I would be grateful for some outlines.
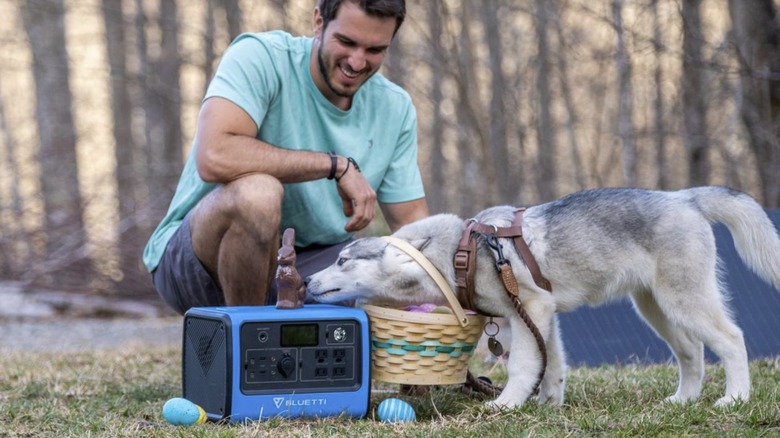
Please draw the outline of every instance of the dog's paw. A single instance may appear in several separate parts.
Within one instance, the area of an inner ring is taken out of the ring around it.
[[[551,393],[542,393],[538,394],[535,398],[537,402],[547,404],[553,406],[562,406],[564,399],[563,395],[557,392]]]
[[[742,403],[747,402],[749,397],[745,396],[736,396],[738,397],[730,396],[724,396],[716,401],[715,406],[721,408],[729,408]]]
[[[501,411],[519,408],[524,404],[522,400],[519,401],[513,400],[507,397],[500,396],[496,399],[485,403],[485,407],[489,410],[494,411]]]
[[[688,403],[694,400],[693,398],[683,397],[676,394],[663,399],[663,403],[674,404],[683,404]]]
[[[498,403],[494,400],[492,401],[485,402],[484,407],[487,411],[494,412],[501,412],[506,410],[510,408],[509,407],[503,404]]]

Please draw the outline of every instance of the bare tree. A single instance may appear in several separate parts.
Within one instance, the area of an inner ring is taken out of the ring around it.
[[[136,192],[138,172],[136,164],[136,146],[133,139],[132,126],[132,106],[127,61],[128,46],[125,31],[125,23],[123,9],[123,0],[104,0],[102,8],[106,38],[107,57],[109,62],[111,101],[111,113],[113,121],[114,153],[116,164],[116,174],[119,220],[117,225],[119,264],[122,275],[120,281],[122,292],[128,293],[142,289],[137,286],[142,279],[148,282],[148,277],[140,265],[140,256],[145,237],[144,231],[139,226],[139,212]]]
[[[157,69],[157,87],[154,89],[162,118],[157,122],[157,128],[162,135],[157,146],[161,151],[160,155],[165,165],[159,177],[160,186],[166,189],[171,196],[174,192],[183,164],[183,151],[181,121],[181,91],[179,83],[180,79],[181,61],[179,46],[179,26],[177,2],[173,0],[162,0],[160,6],[160,14],[159,23],[161,34],[161,45],[159,57],[156,61]]]
[[[285,30],[289,30],[290,21],[287,13],[287,9],[289,2],[288,0],[270,0],[270,2],[276,11],[278,15],[279,19],[278,24],[275,24],[277,28]]]
[[[663,21],[659,15],[658,4],[659,0],[651,0],[651,5],[653,20],[653,45],[655,56],[655,65],[653,68],[653,80],[655,87],[655,95],[653,113],[654,117],[653,132],[655,143],[657,175],[657,184],[659,188],[665,190],[670,188],[667,172],[666,130],[664,120],[664,116],[666,109],[663,85],[663,65],[662,60],[664,49],[662,42],[663,27],[662,24]]]
[[[444,158],[443,147],[444,120],[441,107],[444,99],[442,85],[445,72],[445,62],[443,55],[445,51],[442,40],[443,27],[440,9],[440,2],[431,1],[426,3],[430,38],[429,48],[430,52],[431,84],[431,94],[430,98],[432,109],[432,116],[430,138],[431,138],[430,169],[431,189],[438,191],[437,196],[429,196],[428,201],[432,212],[444,212],[451,208],[448,198],[448,192],[444,189],[448,187],[447,174],[448,164]]]
[[[555,52],[557,56],[558,76],[559,84],[566,112],[566,130],[569,148],[576,185],[577,189],[583,189],[587,187],[588,183],[584,170],[580,153],[580,144],[577,129],[579,123],[579,119],[570,84],[568,57],[569,50],[561,21],[561,14],[558,8],[557,0],[550,2],[556,7],[554,24],[558,43],[558,48]]]
[[[626,45],[622,16],[624,0],[612,0],[613,24],[616,34],[616,62],[619,92],[618,97],[618,111],[617,115],[618,135],[622,145],[623,172],[624,184],[631,187],[637,185],[636,170],[636,149],[633,124],[633,92],[631,84],[632,69],[628,49]]]
[[[40,176],[44,208],[44,217],[46,245],[46,272],[59,271],[57,282],[60,286],[83,286],[90,273],[91,266],[84,253],[85,233],[82,215],[82,199],[79,187],[76,151],[76,135],[72,113],[72,96],[69,84],[69,72],[68,55],[65,39],[65,12],[62,0],[32,0],[22,3],[22,17],[32,53],[36,103],[36,120],[38,124]]]
[[[204,65],[203,69],[205,81],[206,90],[212,77],[215,62],[217,57],[215,52],[216,36],[216,28],[217,26],[216,17],[218,10],[224,10],[227,24],[229,41],[227,42],[232,42],[241,32],[243,25],[243,13],[238,0],[206,0],[206,4],[207,8],[205,18],[204,51]],[[278,0],[273,3],[278,4]]]
[[[509,157],[507,131],[507,122],[510,115],[507,110],[506,101],[509,90],[502,63],[503,57],[502,26],[501,13],[506,10],[502,2],[491,0],[482,0],[480,7],[482,24],[485,30],[485,37],[488,50],[488,66],[490,70],[490,97],[488,117],[488,150],[492,159],[492,168],[496,175],[497,190],[499,195],[497,199],[499,203],[514,203],[517,199],[517,189],[520,185],[517,177],[518,173],[513,171]]]
[[[214,50],[216,26],[215,20],[216,4],[219,0],[206,0],[206,4],[207,8],[205,18],[204,51],[204,61],[203,72],[205,80],[204,81],[204,94],[208,87],[214,72],[214,64],[216,59],[215,48]]]
[[[164,212],[164,207],[172,197],[183,165],[182,135],[181,128],[181,91],[179,85],[181,62],[179,47],[178,8],[175,0],[160,0],[157,20],[149,20],[145,10],[143,0],[136,0],[136,41],[139,63],[139,76],[138,81],[144,113],[144,150],[147,166],[147,191],[151,197],[148,201],[153,217],[161,217]],[[159,50],[150,50],[148,36],[148,27],[156,25],[159,32]]]
[[[12,127],[8,124],[4,100],[0,96],[0,131],[3,135],[0,139],[0,144],[4,144],[5,148],[2,155],[5,166],[5,171],[9,178],[9,186],[10,196],[0,204],[0,211],[7,220],[0,222],[0,275],[6,278],[15,278],[29,261],[20,256],[28,251],[19,251],[20,247],[29,248],[29,237],[24,234],[22,215],[22,199],[19,184],[19,166],[16,157],[17,145],[11,133]]]
[[[242,32],[243,26],[243,14],[239,0],[221,0],[222,7],[225,9],[227,21],[229,37],[231,41],[237,37]],[[287,1],[285,0],[275,0],[277,3]],[[286,14],[284,14],[285,20],[286,18]],[[284,9],[283,4],[281,9]]]
[[[148,44],[146,35],[147,17],[144,7],[144,0],[135,0],[135,39],[138,62],[137,81],[139,106],[143,111],[143,140],[141,149],[145,158],[144,178],[147,188],[146,192],[151,194],[156,193],[152,184],[154,180],[155,170],[154,155],[152,151],[152,128],[155,119],[159,118],[155,106],[151,105],[152,95],[148,85],[152,82],[150,78],[153,74],[153,67],[147,49]],[[154,199],[147,199],[148,204],[152,205],[158,200]]]
[[[758,165],[758,171],[762,186],[761,191],[765,205],[771,208],[780,208],[780,24],[777,18],[777,9],[772,0],[729,0],[729,7],[732,23],[737,56],[741,67],[741,84],[742,98],[740,110]]]
[[[553,11],[550,2],[546,0],[535,0],[535,23],[538,48],[537,55],[537,67],[536,71],[537,89],[538,125],[537,129],[538,147],[538,160],[536,185],[540,202],[554,199],[557,195],[556,185],[557,179],[557,173],[555,165],[557,146],[555,139],[551,107],[552,103],[552,91],[550,82],[551,76],[551,51],[549,45],[549,23],[552,18]]]
[[[456,38],[457,44],[454,49],[457,62],[455,78],[458,90],[458,122],[461,132],[459,152],[464,155],[462,162],[465,166],[463,170],[465,177],[461,178],[462,193],[477,192],[465,197],[475,202],[468,206],[472,209],[497,204],[496,176],[493,171],[482,171],[493,168],[488,147],[485,111],[481,104],[477,79],[475,45],[472,39],[472,23],[471,18],[474,14],[472,2],[464,2],[460,5],[463,9],[459,12],[460,30]]]
[[[709,144],[707,129],[707,83],[706,72],[704,68],[702,48],[703,41],[701,15],[701,0],[683,0],[681,9],[683,26],[683,54],[681,87],[682,91],[683,119],[683,140],[688,154],[689,172],[689,185],[707,185],[709,174],[709,163],[707,155]]]

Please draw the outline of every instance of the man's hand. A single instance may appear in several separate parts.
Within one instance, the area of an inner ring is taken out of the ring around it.
[[[339,194],[342,200],[344,215],[352,219],[345,225],[345,230],[349,232],[353,232],[361,230],[368,226],[375,216],[376,202],[376,193],[361,172],[355,166],[350,164],[348,168],[345,166],[346,172],[341,175],[336,182]]]

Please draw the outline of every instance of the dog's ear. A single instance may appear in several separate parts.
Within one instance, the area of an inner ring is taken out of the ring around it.
[[[408,242],[418,250],[418,251],[422,252],[428,245],[428,244],[433,240],[429,237],[425,238],[415,239]]]

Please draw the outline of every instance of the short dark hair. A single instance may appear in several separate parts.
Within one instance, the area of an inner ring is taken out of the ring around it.
[[[323,29],[325,29],[330,21],[334,19],[342,3],[346,1],[358,5],[367,15],[385,18],[395,18],[396,24],[394,35],[401,26],[405,18],[406,12],[405,0],[319,0],[318,6],[323,22]]]

